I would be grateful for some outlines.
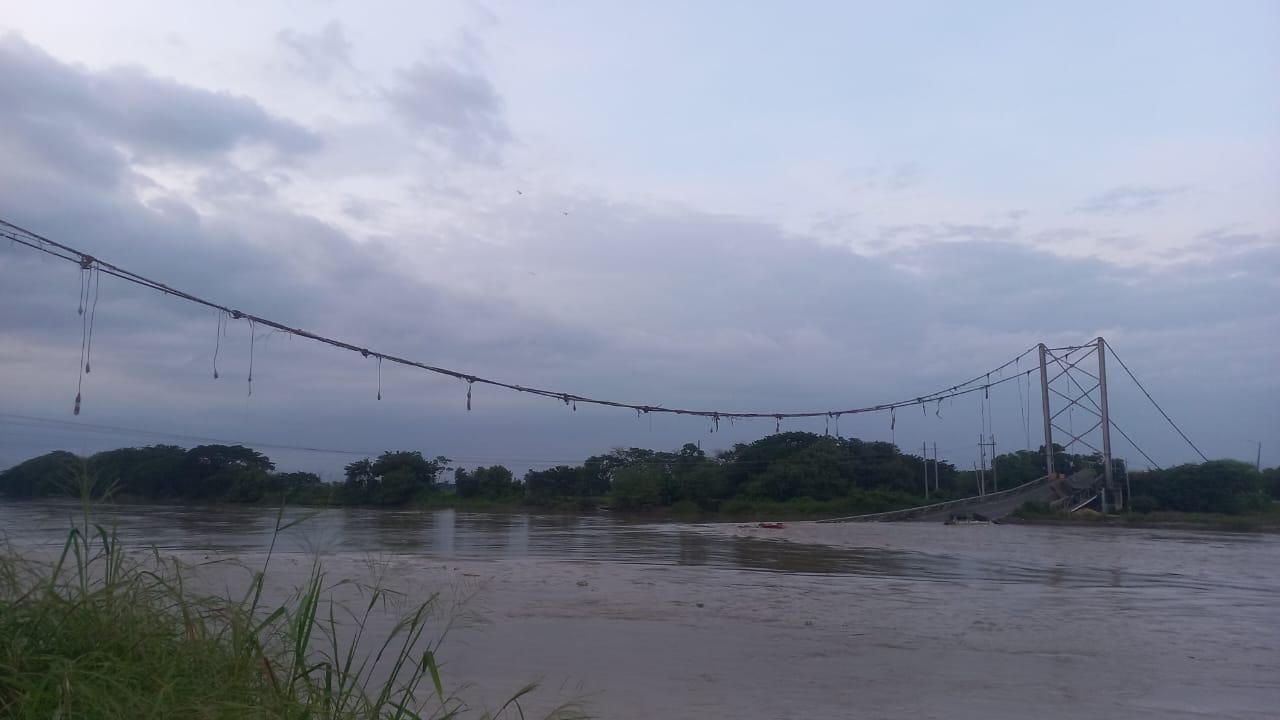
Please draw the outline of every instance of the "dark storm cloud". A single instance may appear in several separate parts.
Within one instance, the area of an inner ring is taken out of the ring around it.
[[[265,145],[286,156],[314,150],[320,146],[320,138],[297,124],[269,115],[256,101],[243,97],[197,89],[132,68],[93,71],[61,62],[14,34],[0,37],[0,99],[0,111],[10,123],[17,117],[34,134],[42,129],[89,138],[97,136],[123,145],[136,156],[170,159],[207,159],[246,143]]]
[[[386,98],[404,121],[414,130],[428,134],[433,140],[449,150],[455,157],[475,162],[492,162],[498,158],[503,148],[511,139],[502,108],[502,99],[486,77],[445,62],[427,62],[423,61],[399,72],[397,82],[386,91]]]
[[[308,33],[290,29],[284,30],[277,34],[277,40],[289,53],[297,68],[303,73],[317,80],[329,80],[335,73],[350,67],[352,44],[339,23],[333,20],[317,33]]]
[[[1174,199],[1188,192],[1190,188],[1183,186],[1153,187],[1133,186],[1124,186],[1111,189],[1087,200],[1075,208],[1078,213],[1109,215],[1126,215],[1158,209]]]

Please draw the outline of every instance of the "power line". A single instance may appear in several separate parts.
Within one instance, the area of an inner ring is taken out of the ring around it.
[[[671,408],[655,405],[645,405],[591,397],[574,393],[555,391],[486,378],[467,372],[445,368],[364,348],[349,342],[291,327],[272,319],[238,310],[142,276],[64,244],[51,240],[0,218],[0,236],[60,259],[78,264],[82,270],[95,270],[143,287],[224,313],[235,319],[248,321],[251,326],[262,325],[381,361],[391,362],[462,380],[467,383],[467,406],[470,411],[472,386],[478,383],[522,393],[555,399],[575,408],[579,403],[635,410],[637,415],[655,413],[702,417],[711,420],[716,428],[721,419],[774,418],[779,426],[783,419],[827,417],[837,419],[841,416],[893,410],[897,408],[923,405],[988,389],[1018,376],[991,382],[989,377],[1014,364],[1037,349],[1035,345],[998,368],[947,389],[910,399],[870,406],[831,410],[796,412],[748,412]],[[985,378],[986,384],[975,385]]]
[[[1073,367],[1064,365],[1063,361],[1070,358],[1070,352],[1060,358],[1054,357],[1059,366],[1064,366],[1064,376],[1082,393],[1081,397],[1088,400],[1094,408],[1096,417],[1101,418],[1101,407],[1091,394],[1092,390],[1086,392],[1082,384],[1072,375]],[[1160,465],[1153,460],[1118,424],[1114,419],[1109,417],[1109,424],[1138,452],[1144,457],[1151,466],[1160,469]],[[1077,368],[1073,368],[1082,372],[1087,372]],[[1081,406],[1083,410],[1089,410]]]
[[[1201,457],[1203,462],[1208,462],[1208,458],[1200,450],[1174,422],[1155,400],[1141,383],[1134,374],[1114,350],[1110,343],[1103,340],[1111,354],[1152,404],[1190,447]]]
[[[244,445],[267,449],[288,450],[358,456],[377,455],[379,452],[253,442],[193,435],[101,424],[69,421],[6,413],[0,413],[0,424],[4,424],[52,430],[75,430],[96,432],[107,435],[130,435],[178,441],[235,445]]]
[[[46,418],[18,414],[0,413],[0,425],[26,427],[47,430],[90,432],[109,437],[126,435],[205,444],[241,445],[264,450],[286,450],[365,457],[377,457],[382,451],[367,451],[258,442],[148,430],[121,426]],[[586,460],[497,456],[461,456],[450,459],[451,463],[477,464],[481,465],[502,463],[547,469],[563,465],[582,466],[592,457],[611,458],[612,453],[589,456]],[[739,468],[766,467],[777,459],[747,460],[743,459],[729,460],[709,455],[706,460],[724,468]],[[674,453],[665,453],[668,457],[627,462],[627,466],[665,467],[680,464],[680,458]],[[798,466],[817,467],[831,464],[827,459],[790,457],[787,462]],[[837,466],[855,467],[859,461],[854,457],[834,461]],[[943,448],[940,452],[952,452],[969,448],[967,447]],[[844,438],[868,445],[882,442]]]

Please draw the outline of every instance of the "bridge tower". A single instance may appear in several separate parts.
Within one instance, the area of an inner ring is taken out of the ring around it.
[[[1120,508],[1113,473],[1110,432],[1111,428],[1107,390],[1106,367],[1106,342],[1101,336],[1094,341],[1079,346],[1049,347],[1043,343],[1038,346],[1039,356],[1046,473],[1052,478],[1055,474],[1053,437],[1055,429],[1069,439],[1063,448],[1070,449],[1078,442],[1102,456],[1104,477],[1100,503],[1104,512]],[[1075,432],[1074,414],[1077,409],[1096,421],[1080,433]],[[1082,363],[1096,355],[1097,374],[1081,367]],[[1100,449],[1090,442],[1093,432],[1100,429]],[[1055,411],[1053,405],[1053,395],[1065,403]],[[1065,416],[1066,427],[1062,426]]]

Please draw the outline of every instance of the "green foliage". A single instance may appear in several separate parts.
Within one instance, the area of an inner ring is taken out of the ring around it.
[[[1154,497],[1150,495],[1136,495],[1130,500],[1129,509],[1133,512],[1143,514],[1147,514],[1158,511],[1160,507],[1159,501]]]
[[[504,466],[496,465],[489,467],[481,467],[469,472],[462,468],[455,469],[455,484],[457,496],[461,498],[482,498],[492,500],[506,499],[520,496],[523,492],[523,485],[515,479],[513,473]]]
[[[206,445],[190,450],[164,445],[108,451],[90,458],[97,488],[112,488],[119,497],[153,500],[204,501],[252,503],[289,501],[310,504],[486,508],[519,503],[557,509],[591,508],[604,503],[623,510],[670,507],[707,512],[778,512],[847,514],[883,511],[924,504],[925,469],[931,478],[930,500],[937,501],[975,495],[979,486],[974,473],[903,452],[891,443],[787,431],[737,445],[712,457],[695,444],[686,444],[674,451],[622,447],[586,459],[580,466],[565,465],[527,472],[521,481],[502,465],[453,470],[454,494],[441,487],[440,476],[451,462],[445,457],[428,458],[416,451],[387,452],[347,464],[342,482],[328,485],[311,473],[277,473],[268,457],[242,446]],[[55,452],[0,473],[0,492],[19,498],[63,492],[63,469],[75,456]],[[1010,452],[994,459],[1002,488],[1010,488],[1042,476],[1043,450]],[[1101,457],[1074,455],[1055,445],[1059,471],[1093,467],[1100,470]],[[1234,500],[1238,508],[1255,507],[1259,502],[1257,494]]]
[[[141,448],[124,448],[96,453],[90,460],[93,472],[105,481],[115,483],[119,495],[153,500],[182,497],[186,486],[184,465],[187,461],[188,451],[178,446],[166,445],[157,445]]]
[[[1280,501],[1280,467],[1265,469],[1261,471],[1262,481],[1265,491],[1273,501]]]
[[[1053,516],[1059,514],[1049,503],[1042,501],[1026,501],[1015,510],[1013,514],[1017,517],[1027,518],[1036,517],[1044,517]]]
[[[524,482],[527,502],[534,505],[548,506],[561,505],[566,499],[576,504],[589,500],[591,496],[590,491],[594,484],[593,479],[584,468],[563,465],[540,471],[530,471],[525,475]]]
[[[63,477],[78,459],[74,454],[64,451],[55,451],[44,455],[30,459],[5,471],[0,474],[0,494],[13,498],[29,498],[55,493],[57,479]]]
[[[242,502],[277,501],[287,495],[318,490],[322,483],[314,473],[274,473],[272,463],[265,455],[241,446],[202,446],[189,451],[171,444],[109,450],[84,459],[61,450],[38,457],[0,473],[0,494],[14,498],[55,495],[100,499],[109,495],[115,499]]]
[[[1046,472],[1044,456],[1043,452],[1034,452],[1026,450],[1020,450],[1015,452],[1003,454],[996,457],[993,463],[1001,488],[1011,488],[1039,478],[1044,476]]]
[[[662,471],[655,467],[635,465],[619,469],[615,474],[610,502],[613,507],[623,510],[631,510],[657,506],[662,500],[664,477]]]
[[[1198,464],[1186,464],[1167,469],[1130,473],[1129,479],[1134,497],[1144,495],[1152,498],[1158,505],[1151,510],[1169,510],[1183,512],[1238,514],[1260,511],[1266,507],[1263,476],[1252,465],[1232,460],[1216,460]]]
[[[365,634],[374,613],[402,604],[404,597],[383,586],[328,581],[318,564],[303,589],[280,606],[267,606],[263,598],[268,561],[252,575],[242,598],[205,596],[188,588],[188,569],[176,562],[126,552],[113,532],[87,523],[72,530],[60,556],[50,563],[30,561],[7,549],[0,550],[0,719],[73,718],[84,720],[199,718],[207,720],[261,719],[378,720],[460,717],[467,705],[445,686],[437,657],[443,636],[427,632],[441,619],[437,594],[408,606],[381,639]],[[532,684],[519,689],[493,717],[525,717],[520,700],[536,688]],[[334,599],[335,588],[354,592],[360,605],[349,609]],[[567,705],[550,717],[583,717]],[[289,526],[277,521],[277,533]]]
[[[403,505],[415,498],[429,494],[435,489],[438,476],[451,461],[441,455],[428,461],[420,452],[414,451],[383,452],[376,460],[364,459],[348,464],[345,468],[345,480],[339,497],[345,504],[365,504],[386,506]]]

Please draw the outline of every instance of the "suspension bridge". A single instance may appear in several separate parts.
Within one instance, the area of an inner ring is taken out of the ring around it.
[[[1108,400],[1108,359],[1113,359],[1175,431],[1203,459],[1208,460],[1161,407],[1103,337],[1077,345],[1053,346],[1043,343],[1032,346],[1004,364],[964,382],[934,392],[877,405],[784,412],[673,407],[627,402],[484,377],[467,371],[436,366],[292,326],[263,315],[243,311],[144,276],[0,219],[0,237],[20,246],[78,265],[81,276],[80,313],[83,317],[80,372],[73,412],[80,415],[84,378],[91,370],[90,358],[101,277],[106,275],[216,312],[218,343],[230,321],[246,322],[250,327],[249,387],[252,392],[254,328],[260,326],[376,360],[380,379],[383,361],[464,381],[467,412],[472,409],[472,386],[480,384],[557,401],[576,410],[579,404],[631,410],[638,416],[661,414],[703,418],[715,433],[722,421],[770,419],[779,432],[783,421],[797,419],[825,421],[828,434],[834,422],[837,436],[841,417],[877,413],[889,414],[891,430],[896,424],[899,409],[936,406],[939,414],[943,401],[968,396],[983,401],[983,432],[979,440],[982,468],[974,467],[979,480],[977,495],[890,512],[836,518],[825,522],[937,520],[961,513],[999,519],[1029,500],[1069,509],[1093,505],[1104,513],[1123,509],[1130,494],[1116,480],[1111,433],[1121,435],[1152,467],[1160,467],[1113,419]],[[1043,476],[1015,487],[997,492],[994,431],[988,424],[990,392],[1008,382],[1018,382],[1020,396],[1026,383],[1024,422],[1031,447],[1030,419],[1031,377],[1038,376],[1043,434]],[[1055,451],[1085,446],[1101,459],[1101,473],[1081,472],[1068,476],[1063,468],[1055,468]],[[1091,424],[1078,433],[1073,422],[1063,422],[1078,411],[1090,418]],[[927,498],[929,461],[926,447],[924,485]],[[986,492],[986,473],[991,472],[993,492]],[[935,447],[933,488],[937,489],[937,459]],[[214,347],[214,378],[218,374]]]
[[[1072,511],[1091,506],[1104,513],[1123,510],[1130,495],[1127,488],[1116,483],[1115,463],[1112,454],[1112,430],[1121,435],[1153,466],[1159,467],[1110,417],[1107,382],[1107,356],[1110,346],[1103,337],[1089,343],[1063,347],[1037,346],[1044,439],[1043,449],[1045,474],[1036,479],[1006,490],[989,493],[982,492],[970,497],[887,512],[865,514],[829,519],[821,522],[937,521],[962,516],[997,519],[1007,516],[1026,502],[1039,502],[1054,508]],[[1097,453],[1102,458],[1102,474],[1086,468],[1069,475],[1054,471],[1055,431],[1065,441],[1058,445],[1070,448],[1078,443]],[[1161,414],[1202,459],[1208,460],[1155,401],[1124,363],[1116,357],[1122,368]],[[1080,410],[1095,420],[1084,431],[1076,432],[1073,427],[1062,427],[1061,417],[1075,410]],[[1095,431],[1100,437],[1100,449],[1090,441]],[[1096,358],[1095,370],[1084,364]],[[1033,367],[1026,375],[1037,372]]]

